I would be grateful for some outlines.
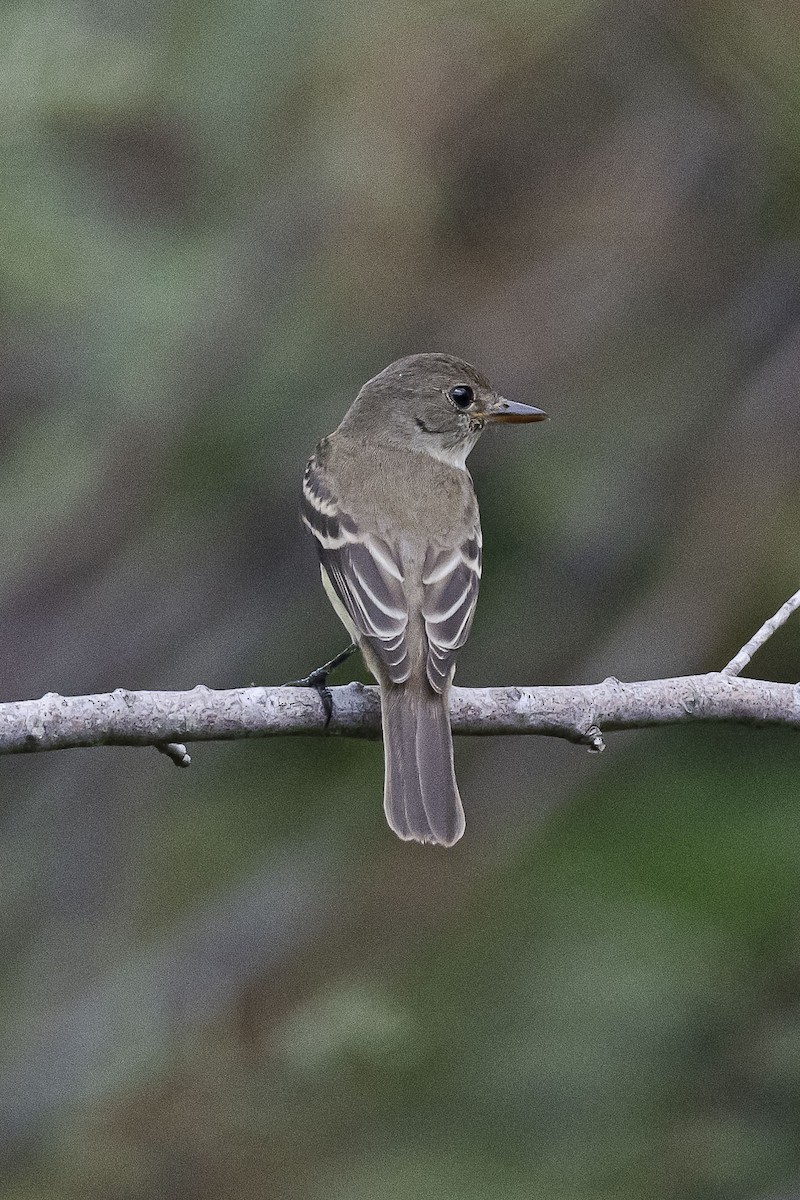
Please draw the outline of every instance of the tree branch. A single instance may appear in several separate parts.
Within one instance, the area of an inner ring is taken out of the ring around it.
[[[737,675],[747,666],[753,656],[800,605],[800,589],[786,601],[776,613],[763,624],[728,664],[722,670],[724,674]]]
[[[166,752],[176,759],[180,742],[323,733],[370,738],[380,736],[380,710],[377,689],[357,684],[332,688],[333,715],[326,731],[322,700],[314,690],[290,687],[253,687],[216,691],[201,685],[187,692],[134,692],[118,689],[112,693],[66,698],[50,692],[40,699],[0,704],[0,754],[108,745],[177,747]],[[562,737],[597,751],[603,748],[602,733],[697,721],[721,721],[800,728],[800,685],[747,679],[721,672],[652,681],[624,683],[612,677],[594,685],[541,687],[453,688],[450,716],[455,734],[534,734]]]
[[[227,740],[294,734],[327,734],[374,738],[382,732],[378,689],[353,683],[325,691],[331,702],[330,714],[316,688],[293,685],[216,690],[200,685],[187,692],[133,692],[120,688],[111,693],[70,698],[51,692],[39,699],[0,704],[0,755],[103,745],[154,746],[181,768],[191,763],[184,741]],[[611,676],[597,685],[452,689],[450,711],[454,734],[536,734],[562,737],[600,753],[605,747],[602,733],[694,721],[721,721],[800,728],[800,685],[739,678],[739,671],[800,604],[799,590],[766,622],[721,672],[626,684]],[[329,671],[356,648],[352,646],[302,682],[324,682]]]

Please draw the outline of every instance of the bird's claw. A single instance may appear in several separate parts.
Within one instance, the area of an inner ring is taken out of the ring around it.
[[[307,676],[300,679],[287,682],[282,686],[291,687],[306,687],[315,689],[320,697],[325,715],[324,729],[328,729],[333,713],[333,701],[331,692],[327,684],[328,676],[351,655],[357,648],[355,643],[351,643],[346,649],[324,664],[311,672]]]

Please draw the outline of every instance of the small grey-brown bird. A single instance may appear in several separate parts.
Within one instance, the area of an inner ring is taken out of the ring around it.
[[[503,399],[473,366],[448,354],[430,353],[407,356],[391,364],[364,385],[337,430],[320,442],[305,469],[301,518],[316,540],[325,591],[380,687],[385,761],[384,808],[389,825],[402,839],[451,846],[462,836],[466,823],[454,771],[448,700],[458,652],[468,636],[478,596],[482,540],[478,507],[466,460],[485,424],[541,421],[547,416],[540,409]]]

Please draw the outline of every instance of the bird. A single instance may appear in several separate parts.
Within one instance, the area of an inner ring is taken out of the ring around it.
[[[482,559],[482,538],[478,505],[466,459],[486,425],[543,421],[548,416],[541,409],[503,398],[474,366],[448,353],[417,353],[396,360],[364,384],[337,429],[319,442],[307,465],[302,482],[301,519],[316,543],[323,585],[333,607],[379,685],[384,749],[384,810],[389,826],[403,840],[450,847],[464,835],[465,817],[454,769],[449,700],[458,652],[467,641],[478,597]]]

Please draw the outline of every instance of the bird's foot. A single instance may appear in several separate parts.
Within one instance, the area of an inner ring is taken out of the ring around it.
[[[327,681],[330,674],[357,650],[355,643],[351,643],[348,647],[326,663],[312,671],[307,676],[300,679],[287,682],[282,686],[291,687],[305,687],[314,688],[318,693],[322,702],[325,714],[325,729],[329,725],[333,710],[331,692],[327,685]]]

